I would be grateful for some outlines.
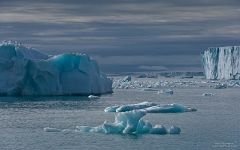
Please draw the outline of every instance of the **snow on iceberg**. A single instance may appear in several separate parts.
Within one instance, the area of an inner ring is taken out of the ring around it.
[[[50,56],[43,54],[39,52],[34,49],[25,47],[22,45],[15,42],[8,41],[4,41],[0,43],[0,72],[1,70],[0,79],[0,95],[72,95],[76,94],[83,95],[96,94],[100,94],[112,92],[112,82],[105,74],[101,73],[96,62],[88,57],[87,55],[81,54],[63,54],[55,56]]]
[[[101,98],[99,96],[91,95],[89,95],[88,98],[91,99],[96,99]]]
[[[239,79],[240,69],[240,46],[230,46],[226,47],[215,47],[209,48],[202,53],[202,61],[205,73],[206,79]]]
[[[167,130],[164,126],[160,125],[156,125],[153,127],[151,123],[147,121],[144,121],[143,118],[146,114],[146,112],[141,110],[135,110],[131,111],[125,112],[120,112],[115,114],[115,122],[113,123],[109,123],[106,121],[101,125],[96,127],[82,126],[78,126],[75,128],[81,132],[93,132],[97,133],[116,134],[147,134],[145,133],[154,134],[168,134],[166,133],[173,134],[180,134],[181,130],[177,127],[172,127]]]
[[[176,113],[191,112],[197,111],[197,109],[193,108],[178,104],[172,103],[174,104],[170,104],[162,105],[161,107],[161,105],[149,107],[145,109],[148,113]]]
[[[112,106],[105,108],[105,110],[103,111],[108,112],[123,112],[130,111],[134,110],[148,108],[146,107],[156,106],[157,104],[150,102],[143,102],[135,104],[120,105]]]
[[[125,112],[135,110],[140,110],[144,111],[148,113],[175,113],[190,112],[197,111],[197,109],[193,108],[178,104],[173,104],[159,105],[155,103],[147,102],[141,102],[143,103],[132,104],[122,105],[118,105],[107,107],[106,107],[104,111],[107,112]]]

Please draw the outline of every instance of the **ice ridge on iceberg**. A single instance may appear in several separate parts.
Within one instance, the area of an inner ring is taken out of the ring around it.
[[[100,94],[112,92],[112,81],[108,79],[106,75],[100,71],[96,61],[92,60],[87,55],[83,54],[62,54],[54,56],[49,56],[45,54],[39,52],[34,49],[26,47],[16,42],[8,41],[4,41],[0,43],[0,72],[1,70],[0,79],[0,95],[81,95]]]
[[[120,105],[110,106],[105,108],[104,111],[107,112],[125,112],[135,110],[140,110],[144,111],[148,113],[177,113],[190,112],[197,111],[197,109],[182,105],[173,103],[174,104],[159,105],[155,103],[147,102],[143,102],[135,104]]]
[[[202,63],[203,65],[206,78],[207,79],[240,79],[239,77],[240,73],[240,46],[229,46],[225,47],[213,47],[209,48],[206,50],[201,54],[202,58]]]

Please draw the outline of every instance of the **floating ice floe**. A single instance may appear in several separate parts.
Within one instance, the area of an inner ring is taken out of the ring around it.
[[[214,94],[212,93],[203,93],[202,96],[214,96]]]
[[[146,115],[145,111],[138,110],[134,110],[132,111],[124,112],[120,112],[116,114],[115,115],[115,122],[113,123],[109,123],[106,121],[101,125],[96,127],[82,126],[78,126],[75,128],[81,132],[93,132],[97,133],[116,134],[164,134],[180,134],[181,131],[179,127],[171,127],[167,130],[164,126],[160,125],[156,125],[153,127],[151,123],[147,121],[144,121],[142,117]]]
[[[218,84],[213,87],[216,89],[223,89],[227,88],[227,84],[221,83]]]
[[[163,89],[159,91],[158,90],[158,94],[171,95],[173,95],[173,90],[171,89]]]
[[[197,111],[197,109],[193,108],[178,104],[168,104],[164,105],[159,105],[146,108],[145,107],[146,112],[151,113],[176,113],[191,112]]]
[[[101,98],[99,96],[91,95],[89,95],[88,98],[91,99],[96,99]]]
[[[80,95],[99,94],[108,93],[112,92],[112,81],[103,73],[100,70],[97,63],[88,56],[84,54],[63,54],[54,56],[50,56],[39,52],[34,49],[25,47],[21,44],[15,42],[9,41],[5,41],[0,43],[0,84],[1,82],[0,91],[0,95]]]
[[[45,127],[43,130],[46,132],[61,132],[62,130],[57,128]]]
[[[122,105],[118,105],[107,107],[106,107],[104,111],[107,112],[125,112],[135,110],[139,110],[146,111],[148,113],[175,113],[190,112],[197,111],[197,109],[193,108],[178,104],[173,104],[159,105],[155,103],[147,102],[141,102],[143,103],[132,104]]]

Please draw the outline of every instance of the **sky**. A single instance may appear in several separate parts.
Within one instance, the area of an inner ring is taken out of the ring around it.
[[[0,40],[14,40],[31,47],[38,49],[42,52],[50,54],[55,54],[76,52],[85,53],[89,55],[98,62],[102,70],[108,73],[146,71],[202,71],[200,53],[209,47],[237,45],[240,45],[240,0],[128,0],[40,0],[36,1],[28,0],[0,0]]]

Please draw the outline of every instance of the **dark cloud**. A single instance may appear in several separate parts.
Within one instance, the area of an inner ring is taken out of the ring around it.
[[[239,36],[240,32],[240,0],[203,0],[199,1],[187,0],[160,0],[120,0],[116,1],[110,0],[41,0],[33,3],[31,0],[9,0],[7,1],[0,1],[0,40],[16,40],[29,46],[32,46],[47,53],[54,54],[65,52],[79,52],[86,53],[97,59],[104,70],[110,72],[114,72],[114,69],[120,71],[137,71],[141,70],[163,68],[167,70],[201,70],[200,60],[199,55],[201,51],[211,46],[239,45],[240,40]]]

